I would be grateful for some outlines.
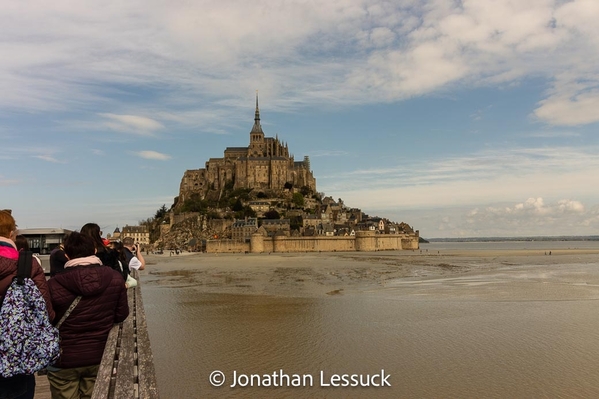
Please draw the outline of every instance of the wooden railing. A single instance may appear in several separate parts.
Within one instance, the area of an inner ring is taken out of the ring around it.
[[[128,289],[129,316],[124,322],[114,326],[109,335],[96,381],[92,399],[159,399],[152,354],[143,305],[138,272],[132,271],[132,276],[139,281],[137,287]]]

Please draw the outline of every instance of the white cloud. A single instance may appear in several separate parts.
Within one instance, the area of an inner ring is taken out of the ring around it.
[[[582,135],[578,132],[572,131],[552,131],[546,130],[548,131],[538,131],[525,134],[531,137],[546,138],[560,138],[558,137],[566,138],[579,137]]]
[[[460,157],[404,163],[398,167],[353,171],[319,178],[320,189],[328,193],[333,192],[349,206],[359,206],[368,214],[388,217],[393,220],[409,222],[426,237],[555,235],[595,235],[599,226],[599,204],[586,205],[584,201],[596,201],[594,182],[599,163],[596,146],[582,149],[565,148],[498,148]]]
[[[599,109],[599,88],[593,90],[582,92],[575,92],[571,94],[560,92],[547,98],[539,103],[540,106],[533,113],[539,118],[555,125],[567,125],[572,126],[581,125],[599,122],[599,112],[596,111]],[[588,90],[588,84],[586,87],[581,90]],[[599,80],[595,84],[599,84]]]
[[[11,179],[6,177],[2,175],[0,175],[0,186],[5,186],[14,185],[19,183],[19,180],[13,178]]]
[[[107,113],[104,113],[99,115],[104,117],[109,120],[104,122],[104,126],[116,131],[132,133],[143,135],[150,135],[155,131],[164,128],[164,125],[153,119],[141,116],[131,115],[119,115]]]
[[[392,45],[396,38],[396,33],[387,27],[377,27],[370,30],[361,31],[356,34],[356,38],[358,41],[361,47],[368,48],[383,48]]]
[[[441,207],[433,209],[400,210],[392,209],[385,210],[385,215],[396,221],[405,221],[420,231],[421,236],[428,238],[451,237],[505,237],[528,236],[555,236],[568,235],[573,236],[596,235],[599,227],[599,204],[588,208],[581,202],[577,200],[569,200],[547,201],[539,197],[516,203],[496,203],[483,207],[470,208],[466,207]],[[573,209],[565,210],[569,206],[564,204],[571,204]]]
[[[503,231],[502,235],[510,235],[510,231],[515,235],[537,234],[546,235],[579,235],[590,234],[589,229],[582,232],[576,228],[581,222],[587,219],[590,213],[586,212],[583,204],[579,201],[566,199],[548,203],[538,196],[537,198],[530,198],[523,202],[510,206],[491,206],[469,213],[467,221],[470,226],[479,230],[488,229],[497,232]]]
[[[543,121],[557,125],[576,125],[597,122],[597,75],[599,71],[599,10],[596,1],[521,0],[448,2],[444,0],[393,2],[371,0],[291,1],[272,6],[270,1],[245,2],[240,0],[227,2],[175,3],[113,2],[106,6],[84,1],[76,5],[63,1],[6,5],[0,18],[0,81],[5,93],[0,100],[2,107],[39,110],[85,108],[92,104],[111,111],[104,113],[109,129],[148,135],[165,126],[135,110],[132,115],[114,113],[124,101],[141,101],[135,92],[138,88],[159,89],[165,108],[173,102],[193,99],[198,93],[210,100],[234,98],[258,87],[272,100],[273,107],[286,108],[293,104],[330,104],[393,101],[443,90],[451,85],[475,86],[515,81],[530,76],[547,78],[553,83],[534,114]]]
[[[555,205],[545,205],[543,198],[530,198],[525,202],[517,204],[512,208],[504,208],[503,212],[507,214],[519,214],[528,213],[538,215],[552,215],[568,213],[576,213],[580,214],[585,212],[585,207],[581,202],[573,200],[565,200],[567,199],[559,200]]]
[[[558,207],[559,211],[564,212],[568,212],[581,213],[585,212],[585,208],[583,204],[581,202],[572,200],[562,200],[558,202]]]
[[[30,157],[53,163],[65,163],[67,162],[58,155],[65,149],[64,145],[61,149],[48,146],[46,147],[31,145],[26,145],[24,146],[9,146],[3,147],[3,153],[0,157],[0,159],[11,160],[22,160],[23,157]]]
[[[248,121],[246,94],[260,88],[262,110],[297,112],[304,106],[328,107],[385,102],[482,86],[509,87],[531,77],[545,83],[545,92],[529,105],[536,120],[558,126],[577,126],[599,122],[599,3],[594,0],[463,0],[408,0],[400,2],[377,0],[286,1],[274,6],[271,0],[179,2],[84,2],[33,0],[3,4],[0,16],[0,78],[2,116],[47,114],[60,132],[109,130],[141,136],[156,136],[183,126],[188,131],[223,134]],[[598,169],[597,148],[549,148],[523,149],[506,148],[432,161],[423,159],[412,164],[398,160],[393,168],[375,159],[380,168],[318,177],[320,188],[358,206],[405,210],[455,206],[479,207],[476,214],[496,214],[522,203],[522,212],[558,212],[553,205],[566,198],[560,206],[564,215],[582,212],[588,225],[596,225],[597,214],[591,215],[584,200],[596,195],[594,171]],[[34,156],[52,163],[65,157],[79,143],[76,137],[57,148],[4,148],[0,159],[11,160]],[[93,134],[94,146],[107,140],[133,140],[132,136]],[[579,133],[542,131],[532,137],[574,137]],[[149,151],[135,154],[146,159],[167,160],[170,155]],[[445,230],[458,225],[453,215],[441,217]],[[340,150],[322,150],[311,157],[349,154]],[[484,107],[472,114],[473,120],[485,119]]]
[[[154,151],[140,151],[135,153],[138,157],[146,159],[163,161],[167,160],[171,158],[169,155],[161,153]]]
[[[366,204],[375,209],[391,209],[395,207],[406,209],[472,205],[514,201],[518,198],[537,196],[558,200],[563,193],[584,198],[595,196],[595,186],[579,183],[596,181],[595,171],[599,169],[599,158],[595,155],[599,149],[592,147],[581,149],[563,147],[559,148],[520,148],[516,149],[502,148],[479,152],[466,156],[433,160],[423,160],[380,169],[357,170],[319,177],[319,187],[326,192],[334,192],[348,203]],[[521,206],[530,206],[542,210],[541,203],[526,203]]]
[[[53,163],[66,163],[65,161],[61,161],[50,155],[34,155],[33,157],[41,160]]]

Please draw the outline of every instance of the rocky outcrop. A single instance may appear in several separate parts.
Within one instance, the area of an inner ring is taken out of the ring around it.
[[[171,226],[168,232],[164,232],[160,237],[153,245],[155,249],[162,249],[167,250],[172,249],[201,250],[202,243],[210,239],[228,238],[227,235],[230,235],[230,226],[226,226],[232,222],[224,220],[206,220],[206,215],[198,215],[184,220]]]

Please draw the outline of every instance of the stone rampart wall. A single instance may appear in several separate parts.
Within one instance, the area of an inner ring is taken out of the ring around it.
[[[250,243],[243,242],[231,240],[210,240],[206,242],[206,252],[211,253],[244,253],[250,251]]]
[[[392,250],[400,248],[403,248],[402,243],[402,236],[394,234],[395,235],[376,235],[375,244],[376,250]]]
[[[231,240],[212,240],[207,242],[206,251],[211,253],[222,252],[238,253],[248,251],[252,253],[273,253],[296,252],[329,252],[401,250],[419,249],[417,235],[400,234],[396,235],[380,235],[373,232],[357,232],[355,237],[287,237],[283,236],[265,237],[259,234],[252,235],[250,243],[244,243]]]
[[[417,236],[416,235],[415,240],[412,236],[408,236],[401,239],[402,248],[405,250],[418,250],[419,248],[419,237]]]
[[[352,237],[287,237],[277,236],[273,238],[274,252],[314,252],[355,251],[355,239]]]
[[[269,253],[274,252],[274,240],[271,238],[264,238],[263,241],[263,252],[265,253]],[[250,252],[254,251],[254,248],[256,247],[251,247]],[[255,251],[255,253],[260,253],[257,251]]]

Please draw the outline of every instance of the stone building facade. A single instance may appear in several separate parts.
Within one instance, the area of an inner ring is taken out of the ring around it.
[[[285,189],[285,184],[289,183],[298,188],[305,186],[316,193],[316,182],[310,167],[309,157],[305,156],[303,160],[296,162],[290,153],[287,144],[280,141],[278,137],[266,137],[260,123],[260,116],[258,104],[258,96],[256,96],[256,106],[254,124],[251,130],[249,143],[248,147],[226,147],[223,158],[210,158],[203,169],[186,170],[181,181],[179,193],[179,201],[183,202],[196,192],[204,199],[210,190],[220,191],[228,184],[232,183],[235,190],[240,188],[277,191]]]
[[[120,235],[121,239],[124,239],[125,237],[129,237],[133,238],[136,244],[146,245],[150,244],[150,235],[147,226],[131,226],[125,225],[127,226],[123,227]]]
[[[231,227],[231,240],[245,242],[250,240],[252,235],[258,230],[258,222],[257,218],[250,218],[246,217],[245,219],[235,221]]]

